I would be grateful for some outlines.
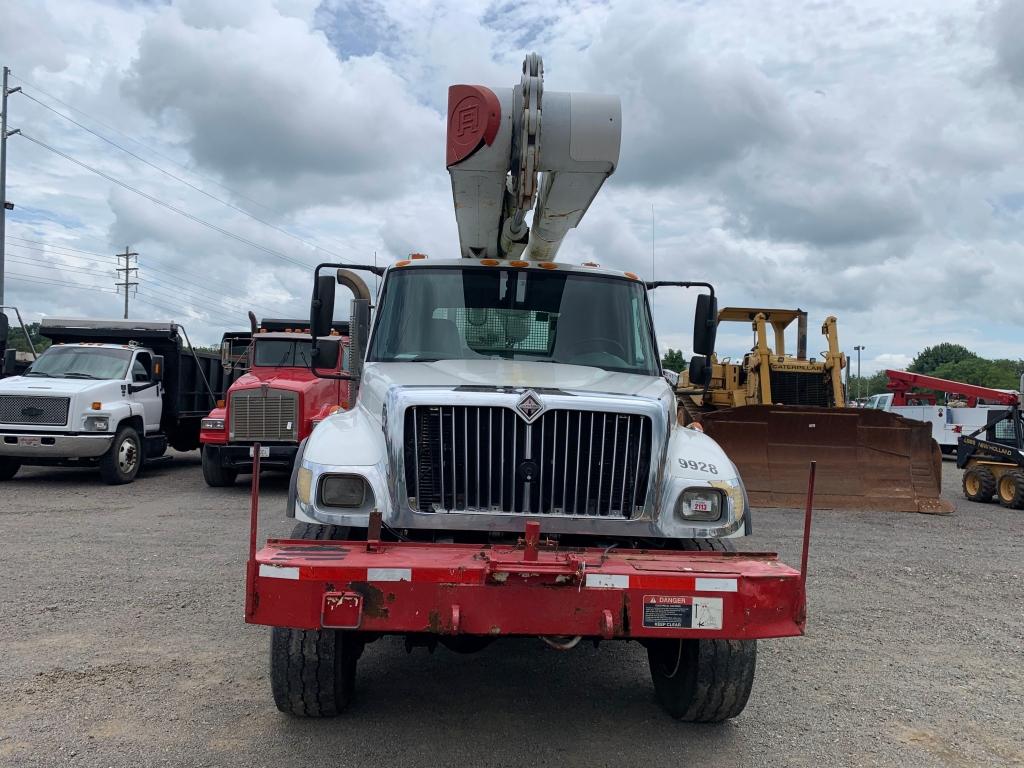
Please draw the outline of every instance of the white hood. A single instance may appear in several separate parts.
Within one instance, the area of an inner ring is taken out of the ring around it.
[[[94,390],[108,389],[112,380],[74,379],[16,376],[0,380],[0,394],[40,395],[45,396],[72,396]],[[116,380],[116,384],[127,383],[120,380]]]
[[[671,399],[671,389],[663,377],[614,372],[594,367],[549,363],[486,359],[482,360],[446,360],[428,363],[370,363],[365,366],[359,403],[378,419],[388,390],[396,386],[435,387],[455,387],[459,386],[549,389],[644,397],[656,400]]]

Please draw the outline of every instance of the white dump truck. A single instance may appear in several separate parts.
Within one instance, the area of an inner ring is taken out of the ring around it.
[[[44,319],[40,333],[54,343],[21,375],[0,380],[0,480],[11,480],[23,465],[96,466],[107,484],[132,483],[144,463],[161,460],[169,446],[184,451],[199,448],[200,423],[222,395],[227,382],[218,355],[193,351],[181,326],[175,323],[108,320]]]

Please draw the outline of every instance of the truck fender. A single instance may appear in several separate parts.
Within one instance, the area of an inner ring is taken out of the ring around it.
[[[144,435],[143,421],[141,411],[141,406],[134,407],[135,404],[121,402],[105,409],[110,415],[110,432],[116,432],[123,424],[130,423],[139,433],[140,437]]]
[[[297,495],[297,474],[302,465],[303,458],[308,438],[308,436],[300,441],[298,448],[289,483],[286,505],[286,516],[290,518],[295,518],[295,511]]]
[[[339,411],[323,421],[307,439],[305,458],[312,462],[324,465],[359,466],[375,466],[387,460],[387,450],[380,424],[371,419],[361,408],[347,411]]]

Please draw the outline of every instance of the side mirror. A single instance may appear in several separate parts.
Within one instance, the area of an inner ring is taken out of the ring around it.
[[[718,315],[717,300],[714,296],[707,294],[700,294],[697,299],[694,323],[693,342],[693,350],[697,355],[710,356],[714,351],[717,329]]]
[[[331,332],[335,300],[336,279],[334,275],[322,275],[317,277],[311,302],[310,317],[310,329],[315,345],[317,339],[322,336],[328,336]]]
[[[316,352],[316,364],[317,368],[326,369],[333,369],[337,367],[341,346],[341,341],[340,337],[333,337],[329,338],[323,338],[318,340]]]
[[[152,365],[152,380],[157,382],[162,381],[163,376],[164,358],[162,355],[154,355]]]
[[[688,370],[688,374],[690,386],[706,387],[710,382],[712,370],[707,357],[698,355],[691,358]]]

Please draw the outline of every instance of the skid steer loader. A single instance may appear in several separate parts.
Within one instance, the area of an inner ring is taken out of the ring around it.
[[[828,316],[820,329],[828,344],[820,360],[807,356],[807,313],[799,309],[725,308],[719,312],[719,322],[748,322],[754,331],[754,347],[738,362],[716,356],[692,358],[689,370],[680,375],[677,391],[680,418],[687,424],[696,422],[723,447],[740,470],[753,505],[767,507],[798,507],[805,490],[803,469],[811,459],[818,462],[818,488],[815,500],[823,507],[910,511],[941,514],[952,512],[952,503],[941,499],[941,453],[931,434],[931,426],[882,411],[847,408],[841,375],[848,361],[839,348],[836,317]],[[796,355],[786,354],[786,331],[794,321],[798,324]],[[769,344],[769,325],[774,335],[774,349]]]

